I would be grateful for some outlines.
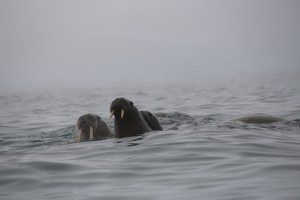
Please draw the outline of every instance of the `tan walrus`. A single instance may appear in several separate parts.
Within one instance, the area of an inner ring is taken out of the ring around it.
[[[77,126],[80,131],[78,140],[79,142],[84,141],[94,140],[105,139],[112,136],[112,133],[110,129],[105,122],[101,120],[101,119],[98,115],[90,114],[86,114],[78,118],[77,125]]]

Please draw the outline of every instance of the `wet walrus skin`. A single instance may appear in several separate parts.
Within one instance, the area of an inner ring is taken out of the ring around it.
[[[80,142],[83,141],[95,140],[104,139],[110,136],[112,136],[112,133],[110,129],[105,122],[101,120],[101,119],[98,115],[90,114],[86,114],[78,118],[77,125],[78,129],[80,130],[79,139],[78,139]]]
[[[142,115],[144,119],[152,130],[155,131],[163,130],[161,125],[159,121],[155,115],[148,111],[140,111],[140,112]]]
[[[111,118],[114,114],[115,118],[114,123],[115,127],[114,136],[119,138],[132,136],[136,136],[146,132],[149,132],[153,130],[162,130],[161,126],[158,121],[156,117],[151,114],[147,111],[142,114],[134,105],[133,102],[130,101],[124,98],[116,98],[111,104],[110,110],[111,114]],[[148,125],[147,120],[145,120],[143,116],[144,114],[146,119],[147,118],[150,123]],[[152,127],[154,129],[151,129],[151,125]],[[157,122],[154,120],[153,119],[157,120]]]

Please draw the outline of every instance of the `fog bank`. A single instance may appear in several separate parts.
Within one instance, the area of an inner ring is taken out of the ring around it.
[[[128,0],[124,1],[80,1],[76,0],[48,1],[32,0],[24,1],[18,0],[14,1],[2,0],[0,4],[0,91],[41,89],[46,88],[64,88],[81,86],[85,87],[106,85],[147,84],[214,80],[246,76],[282,74],[288,77],[300,74],[300,60],[299,56],[300,48],[300,1],[292,0],[283,1],[275,0],[258,0],[198,1],[194,0],[182,1],[177,0],[151,1]]]

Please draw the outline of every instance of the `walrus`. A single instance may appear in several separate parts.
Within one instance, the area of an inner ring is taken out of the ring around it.
[[[277,122],[282,121],[282,119],[274,116],[268,115],[251,115],[249,116],[241,117],[235,120],[237,120],[245,123],[260,124],[269,123],[273,123]]]
[[[110,118],[115,115],[114,125],[115,125],[114,131],[115,130],[114,136],[119,138],[132,136],[136,136],[146,132],[149,132],[153,130],[162,130],[161,126],[157,118],[151,113],[147,111],[142,112],[142,113],[134,106],[133,102],[124,98],[117,98],[111,103],[110,110],[111,114]]]
[[[148,111],[140,111],[140,112],[142,115],[144,119],[150,128],[154,131],[159,131],[163,130],[161,125],[159,121],[155,115]]]
[[[94,140],[104,139],[110,136],[112,136],[112,133],[110,129],[105,122],[101,120],[100,116],[92,114],[86,114],[78,118],[77,125],[77,126],[80,131],[79,138],[78,137],[79,142],[83,141]]]

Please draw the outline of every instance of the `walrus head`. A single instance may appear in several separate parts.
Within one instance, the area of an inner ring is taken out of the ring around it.
[[[99,116],[90,114],[86,114],[80,117],[79,118],[77,122],[77,126],[80,131],[79,140],[80,141],[94,140],[94,133],[97,128],[98,121],[102,120],[101,119]]]
[[[135,106],[134,108],[133,102],[124,98],[116,98],[111,104],[110,111],[111,113],[110,118],[111,120],[112,116],[115,116],[115,118],[120,119],[125,119],[129,117],[134,110],[135,112]]]
[[[115,115],[114,123],[115,127],[114,126],[115,131],[114,136],[119,138],[132,136],[136,136],[143,133],[151,131],[151,129],[148,125],[146,121],[144,119],[142,115],[132,102],[124,98],[116,98],[111,104],[110,110],[111,114],[110,118]]]

